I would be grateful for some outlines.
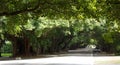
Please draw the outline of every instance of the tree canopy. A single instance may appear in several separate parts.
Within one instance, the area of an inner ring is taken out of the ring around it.
[[[54,17],[72,17],[70,16],[78,17],[78,18],[82,16],[89,15],[89,16],[96,15],[95,13],[100,11],[101,10],[102,10],[101,4],[103,7],[105,3],[105,0],[100,1],[94,0],[54,0],[48,1],[50,0],[43,0],[45,1],[41,0],[10,0],[12,1],[6,0],[1,0],[0,4],[1,3],[0,7],[1,11],[0,12],[0,16],[11,16],[21,14],[22,16],[22,14],[26,15],[24,14],[28,15],[29,12],[29,15],[35,14],[37,15],[46,17],[47,16],[56,18]]]
[[[120,15],[119,11],[120,7],[120,0],[0,0],[0,47],[2,47],[2,43],[5,43],[5,40],[8,40],[12,42],[15,49],[19,49],[19,51],[13,50],[16,51],[12,53],[22,53],[30,51],[29,49],[32,48],[32,53],[33,51],[33,50],[41,52],[57,52],[62,50],[66,50],[70,48],[77,47],[83,47],[87,45],[88,44],[93,44],[97,45],[102,49],[106,49],[111,51],[118,52],[120,51],[118,42],[119,38],[120,30],[119,24],[120,25],[119,19],[120,21]],[[28,51],[20,51],[24,49]],[[112,47],[112,50],[110,50],[110,47]],[[16,46],[14,46],[15,44],[16,42]],[[104,47],[101,46],[105,45],[104,46]],[[30,44],[31,46],[28,45]]]

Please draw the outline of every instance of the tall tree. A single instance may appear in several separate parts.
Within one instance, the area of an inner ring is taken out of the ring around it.
[[[24,33],[23,31],[24,25],[29,24],[26,22],[36,22],[32,20],[37,20],[35,21],[40,22],[39,17],[47,17],[49,19],[57,19],[61,18],[68,19],[83,19],[87,17],[91,18],[95,18],[97,19],[102,16],[108,16],[109,13],[105,14],[107,11],[108,13],[109,6],[110,4],[113,8],[114,8],[110,2],[112,2],[112,0],[107,1],[105,0],[99,0],[101,1],[95,0],[1,0],[0,3],[0,17],[5,19],[1,21],[5,21],[5,28],[3,34],[7,35],[6,36],[6,38],[10,39],[13,43],[14,49],[14,55],[17,52],[16,47],[22,46],[17,43],[18,41],[21,37],[22,38],[24,39],[22,43],[25,43],[26,48],[25,46],[26,51],[23,52],[26,52],[26,57],[29,53],[29,48],[30,50],[29,41],[30,41],[26,34],[28,31]],[[32,28],[32,30],[34,29],[36,28]],[[116,13],[111,14],[113,15]],[[110,9],[110,10],[114,11],[111,9]],[[111,17],[110,14],[109,16]],[[109,5],[107,5],[108,3]],[[37,26],[36,24],[35,26]],[[21,33],[22,31],[22,35]],[[16,38],[20,38],[18,39]],[[16,39],[17,41],[15,41]]]

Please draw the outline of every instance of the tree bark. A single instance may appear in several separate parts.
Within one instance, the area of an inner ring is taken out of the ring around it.
[[[3,45],[5,42],[5,40],[0,39],[0,57],[2,57],[1,52],[2,54],[2,50],[1,49]]]
[[[0,39],[0,41],[0,58],[1,56],[1,50],[2,44]]]
[[[28,38],[13,38],[13,42],[12,40],[13,44],[13,57],[22,56],[30,56],[30,45],[27,39]]]
[[[25,43],[25,56],[30,56],[31,55],[30,52],[30,45],[27,38],[24,39]]]

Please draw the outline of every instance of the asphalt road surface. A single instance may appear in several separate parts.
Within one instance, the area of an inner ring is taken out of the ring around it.
[[[65,54],[51,55],[46,55],[48,56],[44,58],[30,59],[22,59],[18,57],[18,58],[15,59],[17,60],[0,61],[0,65],[120,65],[120,56],[99,56],[100,54],[99,55],[98,53],[98,57],[96,53],[94,57],[94,54],[87,50],[88,49],[83,49],[81,50],[77,50],[73,51],[75,50],[71,50],[67,51],[70,53]]]
[[[67,54],[53,55],[52,57],[44,58],[30,59],[28,59],[22,60],[23,59],[19,60],[14,60],[4,61],[0,61],[0,65],[120,65],[120,56],[92,56],[92,54],[75,53],[73,54]]]
[[[93,65],[93,61],[94,63],[93,58],[94,57],[89,56],[91,57],[86,56],[88,57],[82,56],[75,56],[71,55],[73,56],[67,56],[53,57],[46,58],[34,59],[23,60],[19,60],[5,61],[0,61],[0,65]]]

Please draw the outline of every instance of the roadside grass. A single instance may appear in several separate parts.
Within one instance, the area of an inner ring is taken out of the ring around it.
[[[8,57],[12,56],[12,53],[1,53],[1,56],[4,57]]]

